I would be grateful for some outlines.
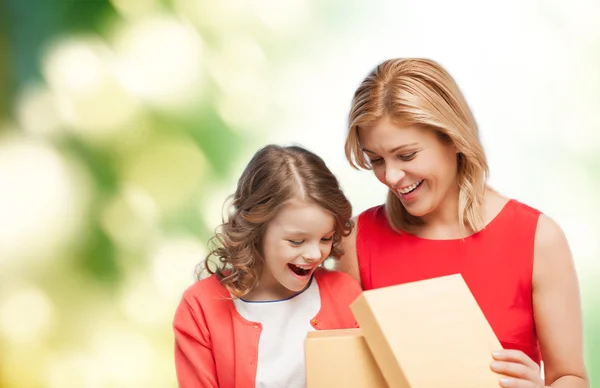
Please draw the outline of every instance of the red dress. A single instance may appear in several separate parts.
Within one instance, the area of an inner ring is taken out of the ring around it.
[[[532,299],[532,279],[535,233],[540,212],[517,201],[511,199],[496,217],[481,231],[463,239],[449,240],[433,240],[421,238],[407,233],[395,233],[387,223],[383,206],[374,207],[363,212],[358,218],[356,247],[361,280],[365,290],[411,282],[458,273],[462,275],[483,312],[504,348],[522,350],[539,365],[541,359],[534,321]]]

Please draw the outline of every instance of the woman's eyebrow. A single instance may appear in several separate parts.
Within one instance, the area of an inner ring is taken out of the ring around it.
[[[417,143],[411,143],[409,144],[404,144],[396,147],[388,151],[389,153],[393,153],[405,148],[408,148],[413,147],[417,145]],[[376,154],[376,153],[372,151],[365,148],[362,148],[362,151],[367,153]]]

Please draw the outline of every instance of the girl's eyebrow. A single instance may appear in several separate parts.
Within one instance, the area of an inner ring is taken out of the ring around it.
[[[303,231],[295,230],[284,230],[284,234],[289,235],[309,235],[309,233]],[[333,233],[335,232],[335,228],[330,231],[325,234]]]

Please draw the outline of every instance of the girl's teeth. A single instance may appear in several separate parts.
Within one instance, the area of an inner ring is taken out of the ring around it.
[[[306,269],[296,265],[290,263],[289,265],[292,270],[292,271],[301,276],[305,275],[309,273],[311,268],[306,268]]]

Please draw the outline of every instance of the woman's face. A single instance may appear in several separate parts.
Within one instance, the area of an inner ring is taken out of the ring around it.
[[[384,117],[375,123],[372,127],[359,129],[359,141],[363,150],[371,164],[376,177],[384,184],[398,197],[405,208],[410,214],[416,217],[424,217],[436,211],[447,200],[456,201],[458,192],[457,177],[457,153],[455,148],[452,144],[442,141],[434,130],[425,129],[410,125],[399,125],[393,122],[388,117]]]

